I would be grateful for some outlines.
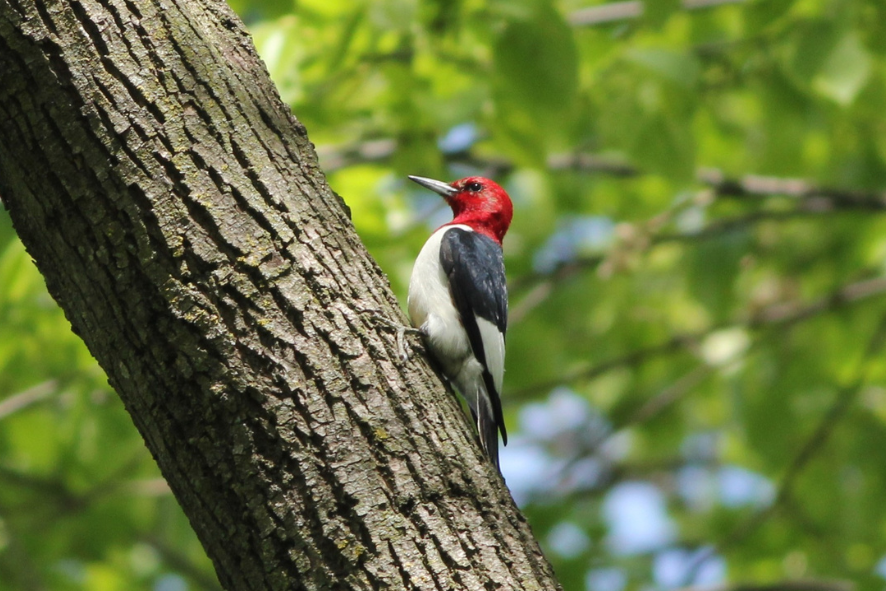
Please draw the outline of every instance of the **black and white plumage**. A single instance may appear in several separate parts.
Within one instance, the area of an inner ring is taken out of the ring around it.
[[[511,203],[504,190],[491,181],[477,177],[457,181],[451,185],[418,177],[409,177],[443,195],[453,208],[456,219],[434,232],[423,247],[415,263],[409,288],[408,309],[413,323],[422,333],[429,350],[439,363],[444,373],[467,401],[476,422],[481,444],[494,465],[498,468],[498,431],[506,445],[507,435],[502,413],[500,395],[503,385],[507,320],[507,291],[501,241],[511,219]]]

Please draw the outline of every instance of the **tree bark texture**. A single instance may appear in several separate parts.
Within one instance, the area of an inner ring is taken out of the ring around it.
[[[383,274],[362,247],[341,201],[327,186],[306,133],[279,98],[240,21],[224,3],[211,0],[0,0],[0,191],[19,234],[73,326],[106,371],[209,554],[225,589],[556,589],[550,569],[503,483],[483,456],[457,404],[419,354],[405,364],[398,360],[394,324],[405,321]]]

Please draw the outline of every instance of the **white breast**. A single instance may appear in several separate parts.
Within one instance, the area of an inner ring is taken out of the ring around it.
[[[472,352],[467,335],[461,324],[458,312],[452,302],[447,279],[440,261],[440,248],[442,239],[446,231],[456,227],[472,231],[468,226],[455,225],[442,227],[432,234],[425,244],[416,260],[410,281],[407,306],[413,325],[423,331],[426,336],[426,341],[435,356],[444,366],[444,370],[448,375],[457,374],[465,360]]]

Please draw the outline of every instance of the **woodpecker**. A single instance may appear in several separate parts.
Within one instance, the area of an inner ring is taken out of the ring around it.
[[[491,180],[480,177],[466,177],[450,184],[418,176],[408,176],[411,180],[443,197],[453,211],[453,220],[437,229],[426,242],[416,260],[409,285],[407,306],[413,326],[421,332],[426,345],[448,378],[467,401],[476,424],[481,444],[498,470],[498,430],[506,446],[507,435],[502,413],[500,397],[503,382],[508,300],[502,249],[502,240],[509,227],[513,212],[511,200],[503,188]]]

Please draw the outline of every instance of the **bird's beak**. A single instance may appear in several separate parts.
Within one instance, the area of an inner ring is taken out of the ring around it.
[[[420,185],[442,196],[447,199],[457,194],[459,191],[447,183],[440,181],[418,176],[409,175],[408,178]]]

